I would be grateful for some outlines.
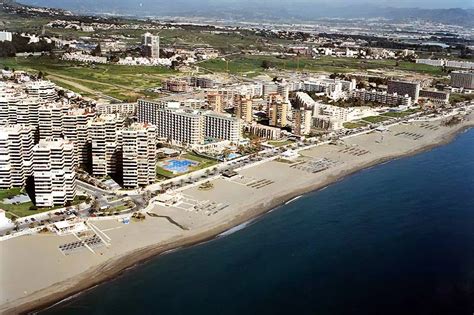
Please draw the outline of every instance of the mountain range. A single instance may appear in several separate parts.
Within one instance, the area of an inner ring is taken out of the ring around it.
[[[22,0],[18,2],[29,5],[67,9],[77,13],[96,14],[110,14],[130,16],[151,17],[176,16],[203,17],[248,21],[271,20],[287,21],[291,22],[304,20],[309,21],[325,18],[341,18],[345,19],[366,18],[382,18],[398,22],[417,20],[421,20],[453,25],[474,26],[474,9],[450,8],[439,8],[435,9],[425,8],[391,7],[370,3],[364,3],[356,1],[346,5],[340,2],[331,3],[326,1],[319,1],[313,2],[305,0],[288,1],[278,0],[239,0],[202,0],[198,1],[188,0],[176,0],[172,1],[158,0],[140,0],[136,1],[114,0]]]

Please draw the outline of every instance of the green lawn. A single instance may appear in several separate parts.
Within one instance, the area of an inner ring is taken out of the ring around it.
[[[349,129],[353,129],[366,126],[367,124],[363,122],[345,122],[344,124],[343,122],[343,127]]]
[[[283,141],[268,141],[268,144],[271,145],[275,147],[279,147],[287,145],[292,144],[295,142],[290,140],[285,140]]]
[[[405,111],[399,112],[387,112],[380,115],[390,117],[392,118],[394,117],[396,118],[400,118],[405,117],[414,113],[418,111],[418,109],[410,109]]]
[[[43,212],[50,211],[56,209],[62,208],[65,206],[57,206],[45,208],[39,208],[36,210],[30,210],[30,207],[34,206],[32,202],[30,201],[18,204],[9,204],[1,202],[6,198],[10,198],[25,193],[23,188],[14,188],[0,191],[0,208],[6,211],[9,218],[16,217],[23,217]],[[77,205],[85,200],[81,200],[79,196],[76,196],[71,205]]]
[[[285,70],[294,70],[335,73],[343,73],[352,72],[358,70],[378,69],[387,70],[397,70],[410,71],[438,75],[442,75],[442,68],[405,61],[398,61],[398,66],[396,60],[366,60],[364,59],[323,56],[315,59],[304,57],[279,58],[274,56],[233,55],[227,58],[227,60],[217,59],[207,61],[199,64],[203,68],[216,72],[229,72],[235,74],[239,74],[253,72],[257,75],[264,70],[261,66],[264,60],[270,62],[275,68]]]
[[[0,58],[0,68],[6,67],[33,72],[37,72],[41,71],[50,79],[59,85],[82,94],[91,94],[75,85],[80,85],[100,93],[118,98],[122,100],[134,100],[140,97],[144,97],[150,94],[144,90],[149,88],[159,86],[164,78],[177,72],[165,67],[130,66],[114,65],[92,65],[82,64],[78,62],[65,61],[50,57],[42,56],[43,57],[13,58]]]
[[[368,116],[361,119],[362,120],[371,123],[377,123],[382,122],[391,118],[388,117],[378,116]]]

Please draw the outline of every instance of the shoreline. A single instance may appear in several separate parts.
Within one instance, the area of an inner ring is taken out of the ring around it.
[[[444,134],[431,143],[400,154],[393,154],[367,161],[351,168],[345,169],[338,173],[330,176],[326,180],[299,188],[296,188],[290,192],[278,196],[266,202],[256,204],[227,221],[211,227],[198,228],[192,235],[174,237],[164,242],[132,250],[93,267],[82,273],[52,285],[15,301],[17,305],[6,306],[5,313],[25,313],[41,311],[89,290],[100,284],[113,280],[128,271],[160,255],[197,245],[226,235],[220,235],[246,222],[257,220],[273,210],[294,200],[298,197],[324,188],[360,171],[395,159],[409,157],[449,143],[460,134],[474,126],[473,121],[468,121],[458,126],[454,126]]]

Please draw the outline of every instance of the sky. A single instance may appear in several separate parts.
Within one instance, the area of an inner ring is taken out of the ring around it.
[[[92,4],[94,3],[99,6],[104,5],[113,4],[117,6],[124,6],[129,7],[140,6],[140,4],[153,6],[160,5],[166,6],[178,1],[184,6],[195,6],[199,5],[204,6],[207,4],[221,7],[228,4],[237,7],[241,6],[244,7],[249,4],[272,5],[280,4],[285,6],[310,5],[321,5],[335,7],[351,5],[361,5],[363,4],[376,5],[384,7],[391,7],[412,8],[416,7],[429,9],[433,8],[474,8],[474,0],[178,0],[176,1],[162,0],[97,0],[93,1],[69,0],[19,0],[19,2],[48,6],[54,4],[55,7],[59,2],[62,7],[75,6],[81,3],[87,2]]]

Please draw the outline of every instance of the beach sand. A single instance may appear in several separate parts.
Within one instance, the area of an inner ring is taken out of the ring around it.
[[[239,171],[240,179],[217,179],[213,181],[214,187],[209,190],[199,190],[196,186],[182,191],[187,198],[197,203],[214,203],[223,209],[212,215],[175,207],[154,206],[151,212],[161,216],[168,216],[180,225],[174,224],[165,218],[147,216],[146,220],[125,225],[115,220],[95,221],[94,225],[101,229],[111,240],[111,246],[95,249],[95,253],[85,250],[66,256],[59,251],[58,246],[75,240],[74,236],[59,236],[48,234],[40,234],[20,237],[0,242],[1,265],[0,270],[0,313],[21,313],[45,307],[114,277],[126,269],[155,256],[169,250],[191,245],[208,240],[233,227],[258,216],[299,195],[319,189],[361,169],[395,158],[420,152],[450,141],[457,133],[474,124],[474,115],[470,114],[463,123],[453,127],[442,127],[439,120],[426,123],[418,122],[390,127],[386,133],[375,132],[346,139],[339,145],[322,145],[302,152],[298,160],[300,168],[284,162],[271,161]],[[327,169],[317,173],[308,172],[308,162],[328,159],[334,164]]]

